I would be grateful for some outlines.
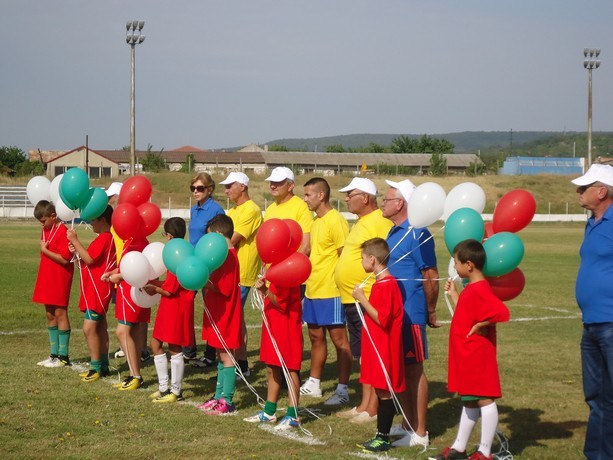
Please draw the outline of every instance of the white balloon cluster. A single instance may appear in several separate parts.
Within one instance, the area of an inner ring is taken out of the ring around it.
[[[71,210],[61,199],[59,191],[59,187],[63,174],[56,176],[51,182],[46,176],[36,176],[30,179],[27,185],[26,190],[27,196],[32,206],[36,206],[40,200],[47,200],[54,204],[56,209],[56,214],[60,220],[67,222],[72,220],[78,216],[78,211]]]
[[[156,279],[162,276],[166,272],[166,268],[163,262],[162,255],[164,244],[160,242],[153,242],[146,246],[142,252],[134,251],[126,253],[122,258],[120,264],[120,271],[124,280],[131,286],[131,294],[132,298],[136,304],[143,308],[150,308],[158,303],[161,296],[158,294],[151,296],[141,289],[148,284],[150,280]]]

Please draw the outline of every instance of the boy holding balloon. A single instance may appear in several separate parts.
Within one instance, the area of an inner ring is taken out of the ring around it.
[[[493,293],[483,273],[483,268],[486,261],[486,252],[481,244],[476,240],[469,239],[459,242],[453,250],[456,271],[461,278],[468,278],[468,283],[463,291],[458,295],[454,283],[450,278],[445,285],[445,289],[456,306],[450,328],[448,370],[448,391],[459,393],[463,406],[458,432],[454,443],[440,454],[429,458],[435,460],[467,458],[471,460],[491,459],[491,449],[498,423],[498,412],[495,399],[502,397],[496,355],[496,334],[495,323],[508,321],[510,316],[508,309]],[[466,453],[466,447],[471,433],[478,420],[481,415],[481,439],[478,449],[468,457]]]

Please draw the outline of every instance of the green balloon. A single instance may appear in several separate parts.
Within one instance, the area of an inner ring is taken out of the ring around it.
[[[524,246],[522,241],[516,234],[509,232],[501,232],[493,235],[487,239],[483,245],[486,253],[486,262],[483,271],[484,275],[489,276],[501,276],[511,272],[518,266],[522,259],[524,254]]]
[[[211,272],[217,269],[225,262],[228,252],[228,246],[226,238],[222,235],[215,232],[211,232],[202,236],[196,245],[195,250],[195,255],[199,257],[204,261]]]
[[[462,241],[469,239],[473,239],[481,242],[484,235],[484,223],[480,213],[471,208],[460,208],[453,212],[446,221],[444,231],[444,240],[448,250],[452,256],[455,246]]]
[[[193,255],[188,257],[178,265],[176,275],[179,282],[185,289],[197,291],[203,288],[209,278],[209,271],[204,261],[197,256]]]
[[[103,214],[106,209],[108,205],[108,198],[104,190],[100,188],[92,188],[90,190],[89,199],[85,205],[80,210],[80,215],[81,219],[88,221],[97,218]]]
[[[90,185],[89,178],[85,172],[79,168],[72,168],[64,173],[60,182],[59,187],[60,196],[62,200],[70,209],[74,210],[85,206],[90,196]]]
[[[187,258],[194,255],[194,249],[192,245],[183,238],[173,238],[165,244],[162,254],[162,258],[165,266],[170,272],[176,275],[177,273],[177,267]]]

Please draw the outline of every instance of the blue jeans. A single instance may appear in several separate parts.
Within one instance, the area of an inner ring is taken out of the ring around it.
[[[590,409],[584,449],[585,457],[591,460],[613,458],[613,323],[596,323],[594,324],[584,324],[584,328],[581,343],[581,350],[584,394],[586,402]]]
[[[239,285],[241,294],[241,298],[242,308],[244,309],[247,299],[248,299],[248,295],[252,287],[248,286]]]

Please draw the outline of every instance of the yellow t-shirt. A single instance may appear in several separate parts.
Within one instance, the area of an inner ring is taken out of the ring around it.
[[[312,272],[306,283],[306,297],[310,299],[326,299],[340,296],[339,290],[334,280],[334,273],[339,258],[338,249],[343,248],[349,231],[347,220],[336,209],[330,209],[323,217],[314,219],[311,229],[311,247],[310,258],[312,266]]]
[[[113,227],[111,227],[110,232],[112,233],[116,251],[117,264],[119,267],[119,265],[122,255],[124,249],[125,241],[118,236],[115,231]]]
[[[250,287],[254,285],[257,279],[260,270],[261,262],[258,255],[255,239],[257,231],[262,222],[262,215],[261,210],[257,204],[252,199],[232,208],[227,211],[227,215],[232,219],[234,226],[234,231],[244,237],[236,247],[240,270],[240,285]]]
[[[342,303],[353,303],[354,299],[351,293],[356,285],[361,283],[369,276],[364,270],[361,263],[361,244],[366,241],[372,238],[378,237],[386,239],[389,231],[393,224],[391,221],[383,217],[380,209],[377,209],[367,215],[359,218],[353,226],[345,242],[344,248],[337,264],[335,272],[335,281],[340,290]],[[374,274],[369,277],[368,283],[364,286],[365,295],[369,297],[371,287],[375,280]]]
[[[264,221],[274,218],[285,219],[293,219],[300,225],[304,234],[307,234],[311,232],[311,226],[313,222],[313,213],[308,208],[305,202],[301,199],[294,195],[287,201],[279,205],[275,202],[268,206],[265,212]]]

